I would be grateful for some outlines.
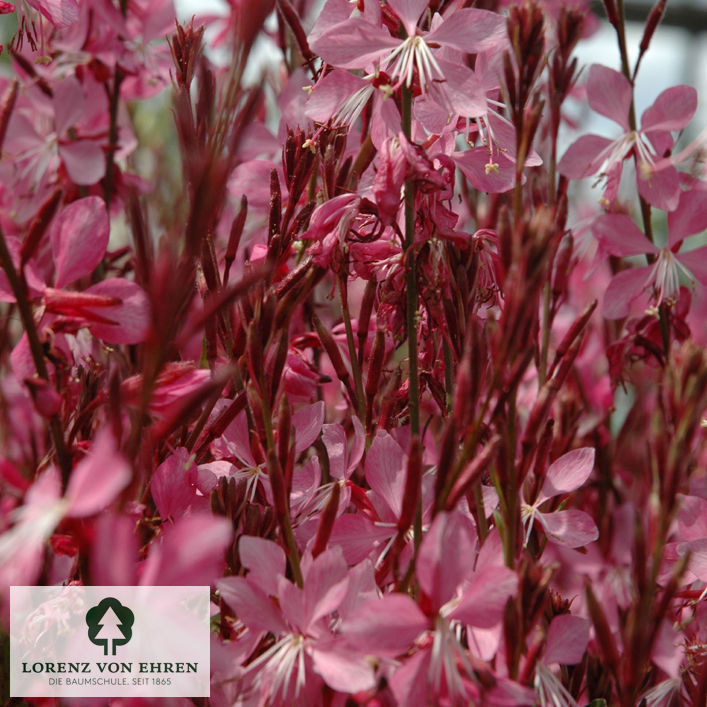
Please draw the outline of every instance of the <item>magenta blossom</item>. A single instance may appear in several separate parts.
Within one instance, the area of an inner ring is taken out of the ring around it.
[[[315,704],[324,680],[331,688],[347,693],[370,689],[374,686],[372,669],[363,656],[344,650],[336,635],[336,612],[343,611],[368,595],[363,589],[360,576],[347,568],[340,550],[336,548],[327,550],[314,559],[307,552],[302,559],[303,588],[299,588],[285,578],[286,559],[283,551],[276,543],[256,537],[243,536],[239,543],[240,561],[248,571],[247,577],[228,577],[218,581],[217,586],[224,600],[248,629],[258,635],[272,634],[276,640],[270,648],[249,662],[241,672],[240,682],[244,691],[251,690],[259,694],[261,704]]]
[[[598,530],[593,520],[586,512],[576,509],[560,510],[547,513],[537,510],[545,501],[578,489],[584,484],[593,470],[595,453],[593,449],[585,447],[569,452],[552,463],[548,469],[539,494],[532,504],[522,504],[521,512],[526,528],[526,544],[530,536],[535,520],[540,524],[549,541],[571,547],[580,547],[598,539]]]
[[[675,141],[671,133],[684,129],[697,110],[697,95],[694,88],[684,85],[674,86],[662,92],[642,116],[640,129],[632,130],[629,123],[629,113],[632,100],[632,88],[628,80],[618,72],[595,63],[590,69],[587,84],[588,104],[597,112],[618,124],[623,130],[622,134],[613,140],[592,134],[581,137],[571,145],[560,161],[558,170],[567,177],[577,179],[597,174],[605,183],[602,201],[606,204],[613,204],[617,196],[624,160],[635,153],[637,160],[637,178],[638,192],[649,204],[668,211],[675,209],[679,201],[680,187],[678,174],[671,162],[656,165],[666,152],[672,149]]]
[[[467,115],[475,115],[483,101],[478,99],[479,86],[473,71],[460,62],[446,59],[445,50],[456,54],[477,53],[489,48],[497,48],[507,41],[504,17],[495,13],[474,9],[460,9],[444,18],[435,14],[429,33],[417,29],[418,20],[427,10],[427,0],[391,0],[388,4],[401,21],[406,34],[404,38],[393,37],[380,23],[380,10],[366,10],[362,16],[350,16],[330,26],[310,37],[310,46],[327,62],[340,68],[372,70],[376,76],[380,70],[390,76],[393,88],[410,87],[416,78],[421,92],[433,95],[452,112]],[[347,5],[343,0],[329,0],[323,14],[331,7]],[[365,8],[376,5],[378,3],[366,3]]]
[[[420,547],[416,568],[421,591],[419,604],[404,594],[390,594],[364,602],[343,625],[342,633],[353,648],[397,662],[390,682],[398,703],[412,706],[434,704],[533,704],[534,693],[495,675],[492,680],[479,678],[476,670],[487,671],[458,639],[461,628],[466,627],[470,645],[475,639],[475,630],[495,628],[501,622],[506,602],[517,590],[517,578],[514,572],[503,566],[497,553],[493,556],[478,549],[472,521],[459,511],[437,515]],[[454,552],[446,555],[448,548],[454,548]],[[493,683],[491,690],[484,687]]]
[[[614,276],[606,292],[604,303],[604,315],[610,319],[617,319],[628,315],[632,304],[645,295],[651,295],[655,307],[664,302],[676,302],[679,292],[681,275],[692,282],[696,280],[703,285],[707,285],[707,245],[684,253],[680,251],[684,240],[689,236],[702,232],[707,226],[707,205],[704,188],[697,188],[681,193],[678,208],[668,213],[668,238],[665,247],[659,248],[648,240],[629,216],[622,214],[605,214],[599,217],[593,227],[594,232],[606,252],[618,257],[625,257],[646,254],[654,261],[647,265],[626,269]]]

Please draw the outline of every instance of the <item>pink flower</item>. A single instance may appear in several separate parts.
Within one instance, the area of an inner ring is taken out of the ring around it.
[[[403,39],[393,36],[380,25],[380,9],[369,9],[369,2],[361,16],[350,16],[310,35],[310,47],[329,63],[340,68],[372,70],[375,66],[375,76],[380,69],[390,76],[393,90],[403,85],[410,87],[415,78],[422,93],[431,93],[453,112],[469,115],[474,111],[468,96],[476,96],[477,86],[473,71],[458,61],[450,61],[444,53],[450,50],[456,58],[460,54],[479,52],[492,47],[497,48],[506,41],[506,30],[504,18],[496,13],[474,9],[457,10],[444,18],[435,14],[430,32],[423,32],[417,29],[418,20],[427,9],[428,0],[390,0],[388,6],[395,12],[402,23],[406,35]],[[329,6],[342,5],[336,0],[330,0],[321,15],[326,16]]]
[[[267,499],[272,500],[270,481],[265,469],[266,465],[262,448],[253,447],[245,412],[240,412],[226,429],[221,437],[213,443],[212,448],[219,457],[231,461],[235,466],[231,476],[246,481],[246,495],[252,503],[259,485],[263,485],[263,490]],[[292,415],[291,423],[294,430],[294,444],[295,458],[297,458],[316,441],[321,431],[324,418],[324,403],[320,401],[311,405],[304,406]],[[215,414],[227,407],[227,401],[220,401],[214,410]]]
[[[54,465],[43,471],[27,492],[23,504],[12,512],[14,524],[0,536],[0,587],[34,583],[41,566],[45,543],[63,518],[85,518],[93,516],[108,507],[132,477],[131,467],[119,452],[114,438],[109,428],[105,427],[98,431],[87,455],[76,465],[71,474],[66,492],[62,498],[59,473]]]
[[[684,85],[675,86],[663,91],[641,117],[641,129],[631,130],[629,124],[629,111],[633,96],[631,84],[621,73],[595,63],[590,69],[587,84],[588,103],[595,111],[617,123],[624,132],[614,140],[590,134],[583,136],[570,146],[558,165],[559,171],[567,177],[577,179],[595,174],[606,181],[602,201],[607,204],[613,204],[618,191],[624,160],[634,153],[637,158],[637,182],[639,194],[649,203],[659,208],[670,211],[677,207],[680,191],[678,174],[671,162],[656,164],[674,145],[673,132],[681,130],[690,122],[697,109],[697,95],[694,88]]]
[[[117,344],[133,344],[145,339],[149,326],[149,307],[146,294],[137,284],[122,278],[105,279],[81,292],[64,289],[77,280],[92,273],[105,256],[110,234],[110,224],[104,201],[98,197],[90,196],[75,201],[64,207],[49,226],[49,238],[54,266],[54,287],[45,286],[38,273],[40,266],[34,267],[32,260],[26,266],[28,286],[33,297],[41,295],[45,313],[44,326],[53,328],[57,332],[75,331],[85,326],[97,337],[108,343]],[[15,301],[4,273],[0,273],[0,301]],[[13,238],[10,242],[11,253],[19,255],[21,245]],[[26,334],[17,346],[25,347]]]
[[[242,683],[258,693],[262,704],[316,704],[324,680],[333,690],[349,693],[370,689],[375,685],[371,668],[361,654],[344,650],[337,638],[335,612],[349,605],[354,606],[363,587],[348,571],[339,548],[326,550],[315,559],[307,552],[302,559],[303,588],[299,588],[285,578],[286,561],[283,550],[273,542],[256,537],[243,536],[238,544],[241,563],[248,571],[247,577],[230,577],[219,580],[217,584],[221,596],[248,629],[258,635],[273,634],[275,643],[262,652],[251,656],[241,674]]]
[[[521,508],[521,514],[526,525],[526,544],[536,519],[544,530],[548,540],[571,548],[580,547],[596,540],[599,536],[596,524],[586,512],[576,509],[561,510],[547,513],[538,510],[543,503],[552,498],[569,493],[581,487],[593,471],[595,453],[593,449],[585,447],[571,451],[553,462],[548,469],[540,492],[532,505],[524,503]]]
[[[57,28],[62,28],[67,27],[74,23],[78,18],[79,8],[77,0],[25,0],[29,5],[40,12],[45,17]]]
[[[310,251],[314,255],[313,262],[322,267],[329,267],[337,252],[342,250],[353,221],[357,216],[361,199],[356,194],[343,194],[330,199],[315,209],[310,220],[309,228],[301,237],[315,242]]]
[[[389,681],[399,704],[418,706],[448,701],[452,704],[463,703],[503,704],[502,699],[512,694],[518,705],[534,703],[533,693],[494,675],[495,687],[484,691],[476,670],[487,671],[458,640],[458,628],[467,627],[469,643],[474,643],[474,630],[495,628],[502,619],[507,599],[517,591],[516,574],[502,565],[500,554],[477,553],[476,533],[471,520],[460,512],[437,514],[420,547],[415,569],[422,594],[418,605],[406,594],[391,594],[365,602],[343,623],[342,634],[354,648],[376,656],[400,661]]]
[[[401,121],[399,112],[393,100],[389,100],[392,94],[392,89],[386,76],[369,74],[364,79],[346,71],[335,69],[321,78],[313,88],[305,110],[306,116],[319,123],[325,123],[331,120],[334,125],[342,125],[350,128],[360,116],[369,100],[373,99],[373,103],[370,122],[370,135],[373,143],[379,150],[386,137],[396,134],[400,129]]]
[[[34,189],[46,176],[50,182],[56,181],[54,175],[60,163],[64,166],[71,181],[80,185],[93,185],[105,176],[106,160],[101,143],[105,138],[105,125],[100,125],[100,133],[94,124],[103,120],[107,106],[104,93],[99,85],[88,79],[83,85],[72,75],[59,81],[55,81],[51,99],[37,90],[25,90],[22,103],[13,113],[8,128],[5,149],[14,158],[16,175],[26,181]]]
[[[668,239],[665,247],[659,248],[648,240],[629,216],[622,214],[605,214],[596,219],[593,230],[601,245],[609,254],[619,257],[626,257],[643,254],[651,255],[654,261],[648,265],[626,269],[615,275],[607,289],[604,300],[604,316],[612,320],[628,316],[632,304],[646,294],[650,295],[656,307],[664,301],[675,302],[679,294],[681,276],[707,286],[707,246],[684,252],[679,252],[683,242],[687,237],[701,232],[707,228],[707,204],[704,187],[695,187],[688,191],[681,192],[677,209],[668,213]]]
[[[553,618],[549,626],[546,639],[543,662],[538,664],[535,675],[534,686],[540,696],[541,704],[561,704],[570,707],[578,707],[578,703],[574,700],[569,692],[556,675],[550,671],[549,666],[553,664],[570,665],[575,665],[581,662],[587,648],[590,631],[590,620],[569,614],[561,614]]]
[[[366,456],[364,468],[366,481],[371,489],[365,493],[358,487],[351,486],[354,502],[363,510],[357,513],[345,513],[336,520],[330,543],[341,546],[348,563],[355,564],[372,554],[377,571],[386,572],[390,561],[389,553],[398,534],[398,523],[403,507],[406,478],[407,456],[398,442],[386,431],[379,429]],[[423,477],[422,495],[423,501],[423,524],[429,522],[431,503],[431,477]],[[406,533],[403,557],[410,559],[412,534],[410,529]]]
[[[155,585],[181,585],[185,586],[212,585],[223,573],[225,564],[224,555],[233,538],[233,528],[230,520],[208,513],[198,513],[180,518],[174,525],[168,525],[159,539],[151,543],[148,557],[139,569],[139,584],[144,586]]]

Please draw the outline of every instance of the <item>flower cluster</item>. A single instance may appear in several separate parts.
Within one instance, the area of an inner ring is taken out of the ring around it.
[[[210,585],[212,603],[211,705],[704,705],[707,698],[707,356],[705,352],[707,188],[701,136],[687,142],[698,100],[693,87],[677,85],[659,94],[637,123],[633,85],[666,5],[659,1],[647,18],[637,63],[629,64],[623,4],[603,0],[620,49],[621,69],[595,64],[583,71],[572,53],[597,24],[586,1],[492,0],[479,9],[451,0],[228,1],[228,13],[176,23],[171,0],[22,0],[0,6],[18,24],[2,48],[12,73],[0,73],[0,637],[5,643],[11,584]],[[564,107],[579,100],[620,126],[618,136],[577,135]],[[251,49],[265,36],[276,55],[264,64]],[[600,192],[578,182],[595,175]]]

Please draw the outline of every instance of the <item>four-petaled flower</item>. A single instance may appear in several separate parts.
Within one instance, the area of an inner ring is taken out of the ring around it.
[[[642,115],[640,129],[631,129],[630,114],[633,92],[632,86],[622,74],[602,65],[595,64],[590,68],[587,83],[587,98],[591,108],[619,125],[623,131],[619,138],[611,139],[591,134],[582,136],[570,146],[558,164],[559,172],[568,178],[577,179],[597,174],[606,182],[601,202],[611,206],[617,197],[624,159],[635,153],[637,160],[636,176],[639,194],[651,205],[669,211],[677,207],[680,194],[679,175],[672,162],[661,160],[674,146],[673,132],[682,130],[691,120],[697,110],[697,95],[695,89],[686,85],[674,86],[663,91]]]
[[[600,534],[593,520],[586,512],[576,509],[559,510],[547,513],[538,510],[543,503],[552,498],[572,492],[581,487],[590,475],[594,465],[594,449],[585,447],[567,453],[552,463],[548,469],[539,494],[532,504],[524,503],[521,507],[521,513],[526,529],[526,543],[528,542],[535,520],[541,525],[548,539],[552,542],[572,547],[580,547],[596,540]]]
[[[648,265],[626,269],[615,275],[607,289],[604,301],[604,316],[610,319],[617,319],[629,315],[632,303],[648,292],[653,296],[655,306],[676,300],[679,292],[681,274],[691,281],[697,280],[707,286],[707,245],[687,252],[679,252],[685,238],[703,231],[707,226],[707,205],[704,188],[695,187],[691,191],[681,192],[678,209],[668,213],[668,238],[665,247],[659,248],[648,240],[629,216],[622,214],[605,214],[599,217],[593,226],[593,231],[606,252],[617,257],[625,257],[646,254],[653,260]]]

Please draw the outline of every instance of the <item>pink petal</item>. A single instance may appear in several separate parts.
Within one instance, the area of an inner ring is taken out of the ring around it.
[[[558,171],[563,175],[571,179],[577,179],[589,176],[596,173],[600,168],[602,161],[600,154],[611,144],[612,140],[596,135],[590,134],[579,137],[566,151],[558,164]]]
[[[197,470],[187,449],[182,447],[178,449],[156,468],[149,487],[158,512],[163,519],[176,519],[182,516],[199,499],[205,501],[204,497],[197,497],[195,485]]]
[[[375,678],[371,664],[367,659],[353,655],[350,651],[342,646],[335,645],[326,649],[320,649],[316,646],[310,651],[314,664],[315,671],[320,674],[330,688],[344,694],[355,693],[373,689],[375,685]]]
[[[644,111],[641,120],[642,131],[652,131],[656,130],[671,131],[682,130],[693,118],[697,109],[697,91],[693,87],[685,85],[677,85],[669,88],[660,93],[652,105]]]
[[[680,253],[676,256],[680,263],[687,267],[696,280],[707,287],[707,245],[691,251]]]
[[[707,194],[704,188],[693,188],[688,191],[681,193],[678,208],[668,214],[669,247],[672,247],[680,243],[686,237],[699,233],[707,229]]]
[[[643,292],[649,281],[651,270],[650,265],[636,268],[630,268],[620,272],[613,277],[604,295],[603,310],[604,317],[608,319],[619,319],[628,315],[632,304]]]
[[[103,510],[114,501],[120,491],[127,486],[133,476],[130,465],[118,451],[115,439],[109,427],[102,427],[96,435],[92,447],[88,454],[74,469],[70,477],[65,499],[70,503],[67,516],[82,517],[93,515]]]
[[[428,698],[428,677],[430,673],[431,661],[431,651],[428,649],[415,651],[397,667],[389,682],[394,698],[390,703],[401,706],[410,707],[429,707],[432,702]]]
[[[54,87],[54,95],[53,99],[56,134],[61,137],[84,116],[84,96],[81,85],[72,74],[58,82]]]
[[[275,542],[255,536],[242,536],[238,542],[238,550],[240,562],[248,571],[248,581],[261,588],[265,593],[274,597],[277,593],[277,581],[280,576],[285,576],[286,568],[286,558],[283,549]]]
[[[360,513],[346,513],[336,519],[330,540],[330,546],[335,545],[341,547],[348,565],[352,565],[362,561],[377,547],[388,539],[394,534],[395,530],[388,527],[375,525]]]
[[[314,25],[308,36],[308,42],[311,48],[313,42],[326,31],[335,25],[346,22],[351,16],[354,9],[348,0],[326,0],[326,1],[315,21]]]
[[[61,478],[58,469],[54,466],[49,466],[47,469],[41,472],[30,488],[25,498],[25,505],[29,506],[48,507],[61,497]]]
[[[492,132],[494,142],[501,148],[503,152],[512,162],[516,162],[517,153],[516,138],[516,131],[512,124],[505,118],[493,111],[489,111],[486,115],[486,120]],[[537,166],[542,164],[542,160],[536,152],[531,150],[530,154],[527,157],[524,166]]]
[[[325,123],[333,117],[345,102],[349,98],[357,91],[369,85],[367,81],[347,71],[339,70],[333,70],[317,83],[306,104],[305,115],[316,122]]]
[[[554,543],[564,545],[571,548],[581,547],[598,539],[599,535],[598,529],[593,519],[583,511],[575,509],[570,509],[548,513],[536,512],[536,517],[545,530],[548,540]]]
[[[29,291],[30,296],[35,297],[41,293],[45,286],[42,280],[37,273],[31,261],[25,265],[24,272]],[[5,235],[5,239],[11,258],[16,269],[20,267],[22,243],[18,237]],[[4,270],[0,269],[0,302],[15,302],[15,296],[5,274]]]
[[[220,478],[232,476],[237,470],[235,466],[229,462],[224,460],[219,460],[198,465],[195,483],[196,489],[205,497],[204,500],[208,501],[210,494],[218,485]]]
[[[307,625],[310,625],[322,617],[330,614],[337,609],[339,605],[346,595],[348,586],[347,565],[341,549],[337,547],[331,547],[311,561],[311,555],[305,555],[302,565],[302,569],[305,586],[305,608]]]
[[[486,91],[472,70],[464,65],[446,61],[442,59],[437,59],[446,81],[440,84],[433,83],[430,89],[432,91],[435,87],[443,93],[445,103],[449,105],[455,113],[467,117],[475,117],[484,115],[487,111]]]
[[[76,0],[27,0],[28,4],[38,10],[57,28],[66,28],[78,20],[78,5]]]
[[[110,228],[108,214],[103,200],[95,196],[90,196],[73,202],[63,209],[51,224],[50,231],[51,248],[56,268],[55,287],[62,288],[79,278],[91,273],[101,261],[108,245]]]
[[[683,634],[674,627],[672,620],[665,618],[662,622],[654,643],[651,655],[651,660],[672,679],[681,677],[681,665],[685,659],[685,639]],[[670,703],[669,699],[665,704]]]
[[[631,85],[624,75],[614,70],[599,64],[594,64],[590,67],[587,83],[587,96],[589,104],[592,109],[617,123],[627,132],[630,130],[628,118],[632,95]]]
[[[103,585],[110,586],[131,585],[135,584],[135,566],[137,562],[139,551],[135,519],[128,516],[119,515],[109,512],[99,514],[94,523],[95,536],[91,551],[90,562],[91,580],[96,586]]]
[[[468,559],[473,557],[476,547],[474,527],[468,517],[458,513],[439,513],[434,520],[420,547],[416,565],[416,573],[421,588],[430,599],[434,608],[438,608],[454,596],[458,586],[471,574],[472,566]],[[454,548],[454,557],[448,557],[449,548]]]
[[[405,455],[401,447],[388,432],[379,429],[367,455],[365,465],[365,477],[370,487],[377,495],[391,510],[395,518],[399,518],[402,507],[402,496],[405,483],[405,468],[406,464]]]
[[[488,707],[529,707],[532,705],[537,705],[537,693],[532,689],[524,686],[507,678],[502,677],[498,677],[494,685],[485,691],[484,698]]]
[[[319,435],[324,420],[325,408],[324,402],[320,401],[319,402],[306,406],[302,408],[292,416],[292,424],[295,430],[295,456],[297,457],[314,443]]]
[[[421,14],[426,8],[428,4],[428,0],[389,0],[387,4],[389,5],[402,21],[409,36],[414,35],[416,26]]]
[[[638,191],[641,196],[653,206],[663,210],[670,211],[674,210],[678,204],[680,196],[680,185],[679,176],[677,170],[670,165],[665,168],[652,172],[648,179],[644,179],[639,171],[637,177]]]
[[[651,243],[630,217],[624,214],[608,213],[598,217],[592,225],[592,231],[606,252],[617,257],[624,257],[647,253],[657,253],[658,249]]]
[[[347,467],[347,472],[352,472],[358,465],[362,457],[365,450],[366,439],[365,432],[363,425],[357,416],[351,416],[353,417],[352,421],[354,432],[353,440]]]
[[[580,663],[586,650],[589,638],[590,620],[580,617],[566,614],[554,617],[550,625],[547,636],[545,657],[544,662],[547,664],[558,663],[566,665],[574,665]]]
[[[469,8],[465,8],[456,11],[435,29],[424,37],[425,41],[439,44],[466,53],[476,53],[490,49],[496,51],[507,42],[506,19],[501,15],[491,11]]]
[[[175,10],[172,0],[150,0],[137,7],[134,11],[139,17],[141,24],[142,41],[146,44],[154,39],[160,39],[174,32]]]
[[[467,638],[471,655],[484,661],[491,661],[496,654],[498,650],[503,629],[503,625],[500,623],[491,628],[467,627]]]
[[[37,373],[26,333],[24,331],[19,340],[13,349],[10,355],[10,361],[13,372],[18,381],[35,376]]]
[[[346,467],[347,445],[346,433],[340,424],[325,424],[322,429],[322,440],[326,449],[329,462],[329,471],[332,478],[340,480],[345,479]]]
[[[517,591],[518,579],[515,573],[506,567],[496,566],[487,567],[476,573],[468,587],[464,590],[460,604],[451,612],[450,617],[458,620],[468,625],[483,628],[491,628],[501,621],[507,600]]]
[[[552,463],[548,469],[541,491],[537,498],[536,505],[555,496],[568,493],[581,487],[589,477],[594,467],[595,453],[594,448],[584,447],[568,452]]]
[[[69,176],[73,182],[79,185],[91,185],[97,183],[105,174],[106,165],[104,152],[97,142],[90,140],[79,140],[60,144],[58,150]]]
[[[250,629],[257,632],[264,631],[277,635],[287,630],[287,626],[283,620],[281,613],[274,602],[259,591],[245,579],[241,577],[227,577],[216,581],[216,586],[222,598],[235,613],[238,618]]]
[[[362,603],[378,598],[378,587],[375,580],[375,573],[373,563],[369,560],[365,560],[352,567],[348,572],[348,588],[346,597],[343,599],[337,610],[339,615],[344,621],[354,613]]]
[[[142,342],[146,338],[150,325],[150,315],[148,299],[144,291],[136,283],[120,278],[111,278],[98,283],[88,288],[85,292],[121,299],[121,304],[113,306],[97,308],[96,312],[101,316],[116,322],[116,325],[96,322],[89,322],[88,327],[95,336],[110,344],[134,344]]]
[[[453,153],[452,157],[459,168],[469,181],[476,189],[489,193],[502,193],[511,190],[515,183],[515,164],[495,150],[491,157],[486,147],[482,146],[459,153]],[[495,165],[495,169],[487,170],[490,159]]]
[[[707,537],[701,537],[685,543],[680,543],[678,547],[678,556],[684,556],[689,550],[690,554],[690,558],[688,566],[690,572],[701,581],[707,581]]]
[[[310,48],[328,63],[340,68],[353,69],[364,69],[371,65],[373,61],[384,57],[401,44],[401,40],[393,37],[387,32],[359,18],[353,18],[329,29],[310,43]]]
[[[376,149],[380,151],[382,146],[386,139],[395,135],[399,132],[401,123],[401,117],[394,101],[386,100],[379,95],[374,95],[374,99],[371,123],[371,139]]]
[[[344,623],[341,631],[346,640],[362,651],[377,657],[393,657],[406,653],[412,643],[428,626],[428,620],[412,599],[405,594],[392,594],[362,604],[354,616]]]
[[[489,533],[480,549],[475,568],[477,572],[486,567],[493,566],[503,566],[503,545],[500,534],[497,529],[493,528]],[[494,491],[495,501],[495,505],[489,506],[484,498],[486,516],[489,516],[498,504],[498,498]],[[484,497],[488,494],[484,492]]]
[[[228,182],[228,191],[239,200],[243,194],[247,194],[248,206],[256,209],[268,207],[270,196],[270,174],[272,169],[278,169],[278,174],[281,170],[281,166],[271,161],[259,159],[241,163],[233,170]],[[284,179],[280,173],[280,183],[282,186]]]
[[[216,442],[219,446],[223,443],[226,448],[225,456],[236,456],[241,463],[246,466],[253,467],[257,466],[252,454],[250,446],[250,439],[246,414],[245,412],[240,412],[226,429],[221,439]],[[216,408],[220,412],[218,403]],[[224,402],[223,409],[227,406]]]
[[[140,580],[141,585],[158,585],[197,586],[210,585],[223,574],[225,549],[230,546],[233,535],[232,523],[225,518],[204,514],[196,514],[182,517],[173,526],[167,527],[161,541],[152,543],[150,554],[145,562]]]

